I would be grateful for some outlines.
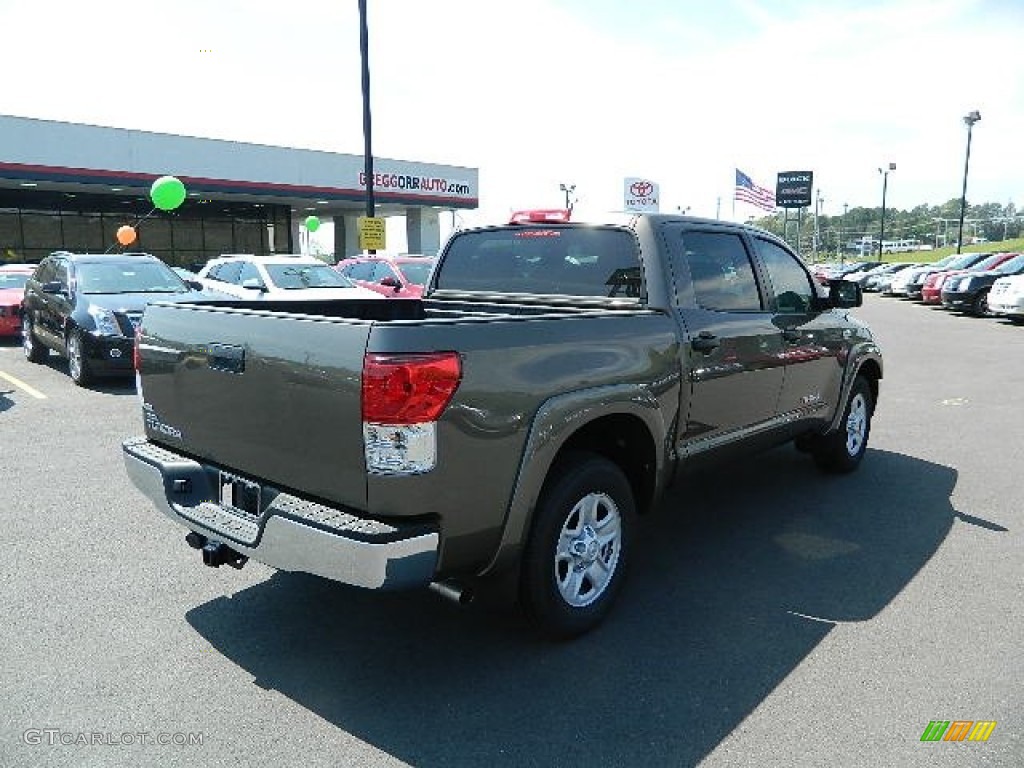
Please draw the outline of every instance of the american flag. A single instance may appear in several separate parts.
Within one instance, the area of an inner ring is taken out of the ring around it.
[[[734,198],[751,204],[766,211],[775,211],[775,194],[769,189],[754,184],[750,177],[736,168],[736,182]]]

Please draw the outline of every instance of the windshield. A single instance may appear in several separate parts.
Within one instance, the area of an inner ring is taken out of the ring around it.
[[[284,264],[265,264],[266,270],[273,284],[278,288],[286,290],[293,290],[315,288],[350,288],[355,286],[352,282],[325,264]]]
[[[519,227],[497,228],[459,234],[450,242],[435,283],[438,289],[606,297],[640,297],[641,269],[636,238],[630,231],[607,227],[564,227],[550,228],[527,225]]]
[[[972,265],[979,259],[978,254],[962,254],[945,265],[944,269],[949,270],[961,269]]]
[[[1019,254],[998,265],[993,271],[1010,273],[1014,272],[1024,267],[1024,255]]]
[[[1003,261],[1007,260],[1005,254],[996,254],[980,261],[973,266],[972,269],[979,270],[986,270]]]
[[[76,272],[77,283],[81,292],[87,294],[124,293],[175,293],[186,292],[190,289],[169,267],[160,261],[136,260],[101,262],[85,262],[78,264]]]
[[[407,282],[420,286],[425,285],[434,263],[433,259],[422,262],[402,262],[397,265]]]
[[[0,272],[0,290],[13,289],[23,289],[29,277],[29,273],[7,272]]]

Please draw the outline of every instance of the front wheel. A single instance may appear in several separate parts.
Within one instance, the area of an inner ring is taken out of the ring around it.
[[[972,313],[977,316],[989,316],[988,301],[988,290],[984,290],[979,292],[972,305]]]
[[[826,472],[835,473],[849,473],[858,467],[866,451],[874,405],[871,387],[864,376],[858,375],[854,381],[847,400],[839,429],[834,432],[819,439],[812,455],[819,468]]]
[[[569,639],[593,629],[604,619],[621,587],[630,549],[635,507],[632,491],[626,476],[617,465],[599,455],[581,452],[568,455],[555,466],[538,502],[523,558],[520,580],[520,599],[527,616],[543,632],[554,639]]]
[[[83,387],[89,385],[92,381],[93,377],[86,357],[83,343],[80,332],[76,330],[71,330],[67,339],[68,364],[70,377],[75,384]]]
[[[44,346],[38,342],[35,335],[32,322],[28,314],[25,314],[22,319],[22,343],[24,355],[29,362],[36,363],[41,363],[45,361],[48,356],[49,350]]]

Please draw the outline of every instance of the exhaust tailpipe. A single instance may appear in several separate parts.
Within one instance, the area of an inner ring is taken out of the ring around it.
[[[428,588],[439,595],[460,605],[467,605],[474,599],[475,595],[472,589],[449,581],[443,581],[439,582],[431,582]]]

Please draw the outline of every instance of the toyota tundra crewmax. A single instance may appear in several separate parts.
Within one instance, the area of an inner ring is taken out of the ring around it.
[[[508,224],[459,231],[446,242],[421,299],[156,303],[147,307],[136,336],[135,361],[145,434],[123,442],[128,477],[164,514],[187,529],[186,540],[208,566],[241,566],[250,558],[284,571],[304,572],[369,589],[429,588],[463,601],[479,582],[500,574],[517,585],[518,603],[542,633],[567,638],[592,629],[607,615],[635,552],[634,529],[672,481],[687,482],[679,470],[792,441],[826,472],[852,472],[864,457],[882,375],[882,355],[869,329],[849,314],[862,301],[858,284],[835,280],[822,287],[783,240],[751,226],[672,215],[640,214],[598,223],[574,222],[555,210],[517,213]]]

